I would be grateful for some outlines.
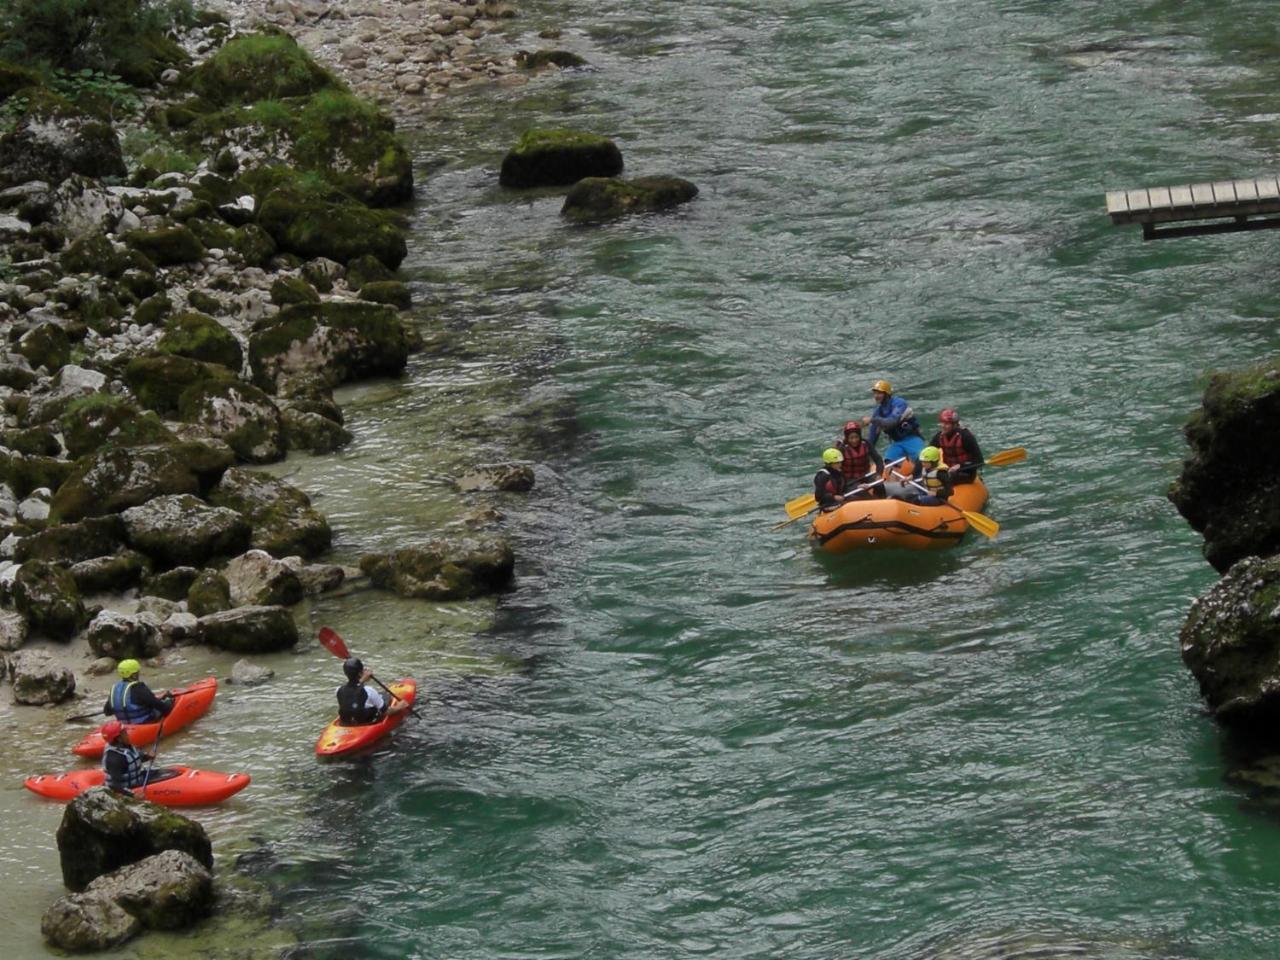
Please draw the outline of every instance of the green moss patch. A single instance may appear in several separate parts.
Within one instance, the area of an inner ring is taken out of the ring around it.
[[[232,370],[240,370],[243,356],[242,348],[233,334],[211,317],[194,311],[177,315],[170,320],[156,348],[159,352],[223,366]]]
[[[306,95],[327,88],[342,88],[341,83],[307,54],[292,37],[282,32],[272,31],[242,36],[228,42],[220,50],[194,70],[190,80],[193,91],[211,103],[222,106]]]

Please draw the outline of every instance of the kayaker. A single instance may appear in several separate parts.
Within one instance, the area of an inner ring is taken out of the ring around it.
[[[117,670],[121,679],[114,684],[102,712],[124,723],[143,723],[152,722],[168,715],[173,707],[173,699],[170,695],[162,698],[156,696],[140,678],[140,664],[136,659],[128,658],[119,662]]]
[[[868,429],[866,439],[874,448],[882,430],[891,442],[884,452],[884,459],[892,461],[909,457],[914,461],[926,444],[920,432],[920,424],[909,403],[903,398],[894,396],[891,384],[885,379],[874,381],[870,391],[877,405],[870,415],[862,418],[862,422]]]
[[[841,466],[845,490],[850,491],[844,499],[867,499],[885,496],[883,483],[864,490],[852,492],[855,488],[865,485],[883,473],[884,461],[874,447],[862,438],[862,425],[857,421],[849,421],[843,427],[843,439],[833,446],[843,455]]]
[[[844,500],[845,481],[842,470],[843,455],[839,449],[833,447],[825,449],[822,456],[824,466],[818,470],[814,477],[814,496],[820,508],[825,512],[836,509]]]
[[[939,448],[954,484],[967,484],[973,482],[985,461],[979,445],[972,432],[960,423],[956,409],[946,407],[939,415],[939,430],[930,441],[930,445]]]
[[[918,462],[914,466],[911,477],[914,482],[906,485],[907,491],[906,499],[920,505],[935,506],[943,504],[953,494],[953,484],[947,465],[943,460],[940,449],[935,446],[926,446],[920,453]]]
[[[376,722],[388,712],[398,712],[407,708],[408,704],[398,698],[394,698],[389,706],[382,694],[367,682],[373,677],[372,669],[366,669],[359,658],[350,657],[344,661],[343,668],[348,682],[338,687],[336,693],[339,706],[339,722],[346,725],[361,725]]]
[[[127,727],[118,720],[113,719],[104,724],[101,731],[107,742],[103,755],[103,768],[107,778],[106,783],[111,789],[125,793],[131,788],[141,786],[147,781],[146,763],[154,758],[154,753],[145,753],[130,743]]]

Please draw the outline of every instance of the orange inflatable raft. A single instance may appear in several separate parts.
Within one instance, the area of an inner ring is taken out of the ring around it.
[[[946,548],[958,544],[970,525],[961,511],[979,512],[988,500],[988,491],[980,477],[974,483],[957,485],[947,506],[923,506],[893,498],[848,501],[831,512],[819,513],[810,528],[809,539],[815,548],[831,554],[842,554],[856,550],[891,548],[922,550]]]

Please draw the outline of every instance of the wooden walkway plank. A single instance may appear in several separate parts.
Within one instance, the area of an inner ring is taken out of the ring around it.
[[[1280,227],[1280,179],[1274,175],[1213,182],[1107,191],[1105,196],[1107,213],[1114,224],[1142,224],[1144,238],[1151,239],[1166,236],[1183,236],[1207,233],[1265,229]],[[1179,221],[1188,222],[1183,226],[1157,226],[1172,224]],[[1209,224],[1203,221],[1227,221]]]

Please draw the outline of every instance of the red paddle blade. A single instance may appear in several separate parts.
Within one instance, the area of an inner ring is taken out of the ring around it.
[[[318,637],[319,642],[337,657],[346,660],[350,655],[348,649],[341,636],[328,627],[323,627],[319,630]]]

